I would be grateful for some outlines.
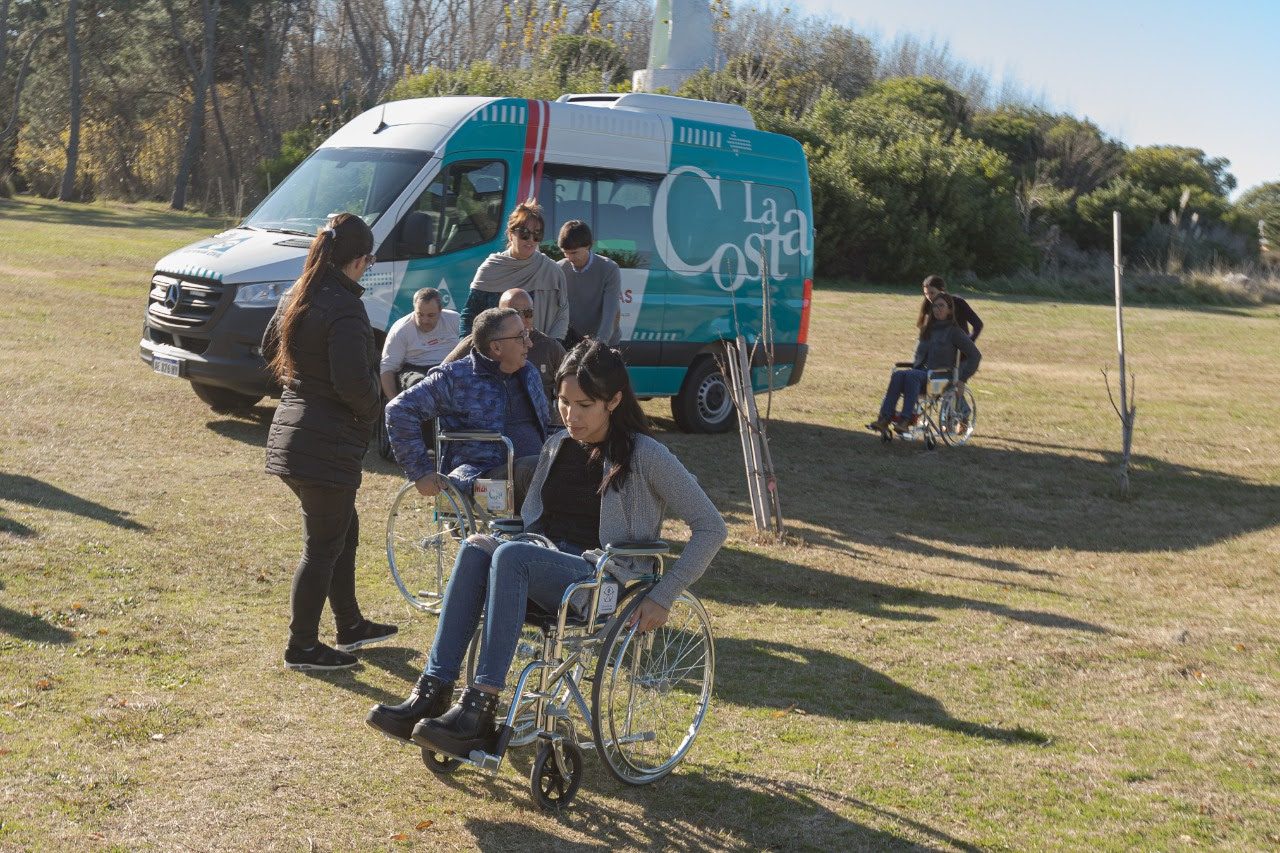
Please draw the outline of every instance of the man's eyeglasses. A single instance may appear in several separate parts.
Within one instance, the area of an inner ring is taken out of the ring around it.
[[[366,254],[365,258],[367,262],[366,271],[374,266],[376,261],[376,256],[373,254]]]
[[[532,240],[539,243],[543,238],[544,234],[543,230],[533,230],[521,225],[522,226],[515,226],[510,229],[511,233],[523,240]]]
[[[518,335],[509,336],[494,338],[491,340],[495,342],[500,341],[522,339],[527,343],[531,342],[531,335],[528,330],[524,330]]]

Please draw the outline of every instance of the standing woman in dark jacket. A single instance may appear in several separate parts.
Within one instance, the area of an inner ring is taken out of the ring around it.
[[[290,639],[284,654],[285,667],[298,670],[327,670],[354,667],[357,658],[347,652],[392,637],[398,628],[363,619],[355,594],[355,553],[360,532],[354,497],[361,482],[362,460],[380,412],[378,361],[371,325],[360,297],[364,289],[355,282],[374,264],[372,231],[360,217],[345,212],[332,218],[311,243],[302,275],[282,299],[264,335],[262,349],[269,368],[284,389],[268,435],[266,471],[280,476],[300,500],[304,527],[303,554],[292,583]],[[337,650],[318,641],[319,618],[327,598],[337,626]]]
[[[953,320],[959,329],[976,342],[984,327],[983,321],[964,298],[947,293],[945,281],[941,275],[928,275],[922,283],[923,301],[920,307],[917,318],[917,327],[922,333],[931,318],[933,301],[941,294],[950,298],[953,308]]]

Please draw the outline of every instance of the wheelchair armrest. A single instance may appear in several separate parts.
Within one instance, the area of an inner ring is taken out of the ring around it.
[[[497,533],[510,536],[522,533],[524,530],[524,524],[522,518],[516,517],[514,518],[505,518],[491,519],[488,526],[491,530]]]
[[[486,431],[451,431],[449,432],[439,432],[438,437],[444,441],[499,441],[504,440],[504,436],[500,432]]]
[[[670,545],[664,541],[657,540],[645,542],[619,542],[606,544],[605,553],[610,556],[660,556],[670,553]]]
[[[895,363],[895,368],[914,368],[914,362],[908,362],[900,361]]]

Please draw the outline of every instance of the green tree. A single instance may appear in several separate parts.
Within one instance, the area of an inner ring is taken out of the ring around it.
[[[1119,178],[1100,188],[1079,198],[1077,205],[1077,210],[1081,221],[1091,232],[1089,243],[1096,248],[1104,248],[1110,245],[1112,232],[1112,212],[1118,209],[1121,213],[1122,237],[1127,254],[1160,219],[1165,212],[1163,202],[1156,194],[1126,178]]]
[[[1280,253],[1280,180],[1261,184],[1252,188],[1242,194],[1236,203],[1236,209],[1242,220],[1243,227],[1258,227],[1258,222],[1262,223],[1261,236],[1267,240],[1270,251]]]
[[[544,45],[535,66],[551,74],[562,86],[577,77],[584,75],[596,77],[610,89],[630,79],[630,71],[627,67],[621,50],[614,42],[595,36],[562,34],[553,37]]]
[[[1029,245],[1018,223],[1008,159],[981,143],[954,132],[954,126],[880,96],[847,101],[827,91],[805,120],[811,134],[825,143],[809,146],[814,179],[815,221],[819,236],[817,263],[824,274],[851,274],[896,281],[935,271],[1000,272],[1015,268],[1029,260]],[[846,231],[844,235],[823,234],[833,229]]]
[[[878,82],[863,98],[868,105],[900,106],[937,123],[945,134],[950,136],[959,131],[967,129],[971,118],[971,111],[967,99],[957,90],[941,80],[931,77],[897,77]]]

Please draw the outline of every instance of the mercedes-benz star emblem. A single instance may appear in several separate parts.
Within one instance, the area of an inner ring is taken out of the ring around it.
[[[167,288],[163,304],[170,311],[176,309],[181,299],[181,288],[179,283],[175,282]]]

